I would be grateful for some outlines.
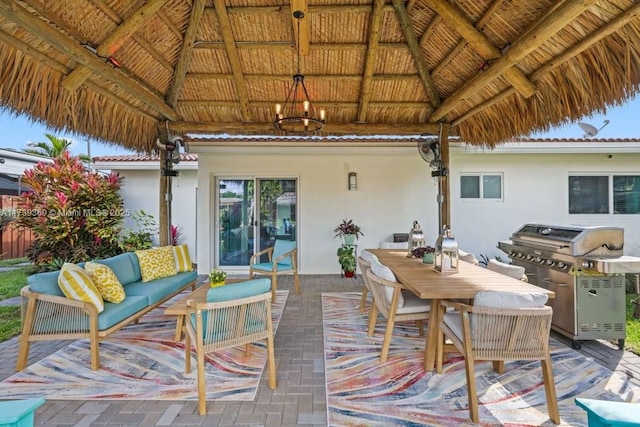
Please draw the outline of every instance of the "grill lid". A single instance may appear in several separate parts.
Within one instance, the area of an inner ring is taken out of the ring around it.
[[[524,225],[511,236],[512,244],[536,248],[576,257],[591,255],[592,256],[607,256],[612,257],[622,255],[624,242],[624,229],[619,227],[599,226],[561,226],[529,223]]]

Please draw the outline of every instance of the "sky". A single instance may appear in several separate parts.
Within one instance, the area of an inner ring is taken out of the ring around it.
[[[117,147],[110,146],[95,140],[89,140],[89,145],[86,138],[72,134],[63,134],[49,130],[44,126],[33,122],[25,117],[17,117],[5,111],[0,111],[0,132],[3,136],[0,148],[11,148],[19,150],[30,148],[26,145],[31,142],[46,141],[45,133],[51,133],[56,136],[73,140],[71,151],[73,155],[84,154],[89,150],[92,157],[106,155],[133,154],[133,152]],[[640,138],[640,127],[637,123],[640,119],[640,95],[622,106],[608,108],[606,114],[598,114],[588,117],[584,117],[577,121],[590,124],[601,130],[598,133],[597,138]],[[551,129],[549,132],[532,134],[532,138],[582,138],[584,133],[576,123]],[[605,120],[609,120],[609,124],[603,127]]]

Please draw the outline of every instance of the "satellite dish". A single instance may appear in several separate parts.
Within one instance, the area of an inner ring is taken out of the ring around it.
[[[578,125],[584,132],[583,138],[588,138],[595,137],[599,132],[602,129],[609,124],[609,120],[605,120],[602,125],[599,129],[592,125],[587,123],[578,123]]]

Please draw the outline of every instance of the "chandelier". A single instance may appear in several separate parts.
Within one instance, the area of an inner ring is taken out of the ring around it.
[[[297,10],[293,12],[293,16],[297,21],[297,72],[293,76],[293,84],[289,90],[285,101],[283,105],[279,104],[275,104],[275,117],[273,122],[275,129],[286,133],[297,134],[310,134],[321,130],[325,123],[325,109],[320,109],[317,115],[309,97],[304,81],[304,76],[300,71],[300,21],[305,16],[303,11]]]

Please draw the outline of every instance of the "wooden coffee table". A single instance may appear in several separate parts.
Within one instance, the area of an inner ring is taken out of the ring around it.
[[[170,306],[165,309],[164,314],[167,315],[173,315],[177,316],[177,321],[175,335],[175,341],[182,341],[182,333],[184,329],[184,323],[187,315],[194,313],[194,308],[188,305],[188,301],[192,301],[192,305],[198,302],[206,302],[207,293],[210,288],[209,282],[205,282],[205,283],[192,292],[189,293]],[[249,279],[227,279],[226,282],[228,284],[241,282]]]

